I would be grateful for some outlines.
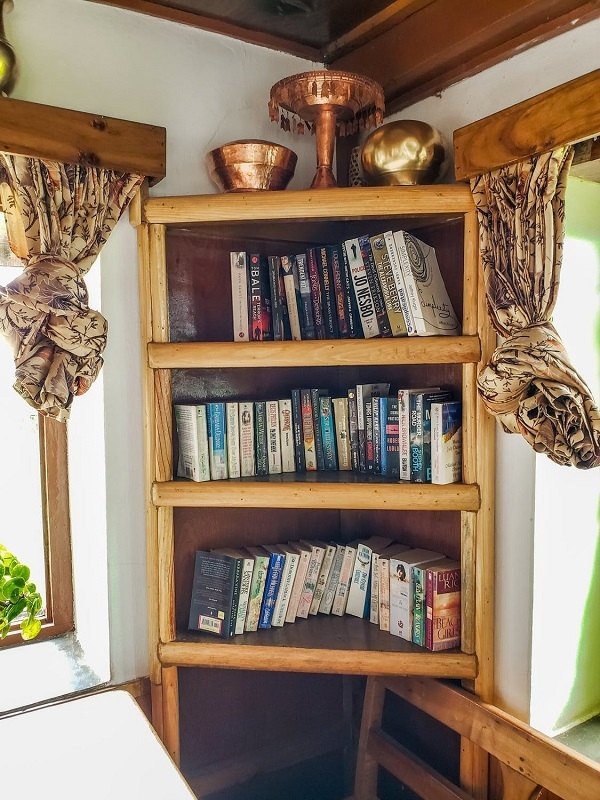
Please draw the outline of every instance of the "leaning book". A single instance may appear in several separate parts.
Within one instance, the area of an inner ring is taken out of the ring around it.
[[[436,484],[448,484],[462,481],[462,407],[460,401],[449,401],[431,403],[431,483]]]
[[[459,562],[449,560],[430,567],[426,571],[426,598],[425,645],[428,650],[439,651],[459,647],[461,642],[461,571]]]
[[[190,630],[207,632],[223,638],[230,638],[235,632],[237,604],[241,578],[243,559],[238,559],[225,555],[202,551],[196,551],[189,621]]]

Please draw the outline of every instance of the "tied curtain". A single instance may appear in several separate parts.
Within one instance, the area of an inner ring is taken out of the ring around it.
[[[73,397],[85,393],[99,373],[103,362],[101,355],[106,344],[107,322],[99,312],[90,309],[84,278],[121,215],[137,191],[143,176],[0,153],[0,195],[11,249],[23,262],[24,272],[5,287],[0,286],[0,331],[13,347],[16,371],[15,390],[32,406],[42,413],[66,422]]]
[[[587,468],[600,465],[600,413],[586,384],[572,365],[561,340],[551,321],[558,290],[563,251],[566,183],[572,157],[571,148],[561,148],[476,177],[471,182],[480,228],[480,244],[488,310],[494,328],[504,339],[478,377],[478,390],[487,409],[497,417],[506,432],[521,434],[537,452],[544,453],[558,464]]]

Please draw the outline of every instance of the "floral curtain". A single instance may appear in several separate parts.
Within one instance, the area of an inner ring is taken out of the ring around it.
[[[562,148],[474,178],[471,183],[480,226],[480,243],[489,315],[496,330],[504,339],[478,377],[478,390],[488,410],[498,418],[506,432],[522,434],[532,447],[560,464],[588,468],[600,465],[600,414],[585,383],[571,364],[562,342],[551,321],[558,290],[563,250],[566,182],[572,158],[571,148]]]
[[[67,420],[73,397],[84,393],[97,377],[103,362],[101,355],[106,343],[107,323],[102,315],[88,307],[88,294],[84,278],[119,218],[137,191],[143,176],[42,160],[0,153],[0,196],[5,214],[9,241],[12,250],[23,262],[24,272],[5,287],[0,286],[0,332],[9,340],[14,352],[16,375],[14,387],[34,408],[61,421]]]

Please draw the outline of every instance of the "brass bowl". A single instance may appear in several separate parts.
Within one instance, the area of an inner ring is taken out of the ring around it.
[[[209,152],[205,158],[211,179],[222,192],[234,192],[268,190],[284,190],[294,174],[297,161],[297,154],[286,147],[272,142],[260,140],[238,140],[224,145]]]
[[[361,158],[364,174],[369,184],[382,185],[402,185],[431,184],[442,178],[448,164],[448,149],[441,133],[429,124],[418,120],[398,120],[383,125],[371,133],[364,142],[361,154]]]

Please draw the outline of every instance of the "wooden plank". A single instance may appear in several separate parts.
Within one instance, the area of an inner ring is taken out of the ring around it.
[[[158,541],[158,631],[159,641],[165,642],[174,640],[176,635],[175,614],[175,605],[173,599],[175,595],[174,558],[174,536],[173,513],[172,508],[163,507],[158,509],[157,537]]]
[[[404,653],[367,650],[363,651],[320,648],[275,647],[221,643],[214,641],[207,641],[200,644],[192,642],[175,642],[161,644],[159,650],[161,661],[166,666],[225,668],[249,670],[281,671],[365,675],[387,675],[408,674],[435,677],[473,678],[476,673],[476,661],[474,657],[460,652],[441,653],[417,652]]]
[[[489,756],[487,752],[476,745],[466,737],[461,737],[460,768],[460,779],[461,787],[467,791],[474,800],[488,800],[488,790]],[[506,800],[511,797],[507,796]]]
[[[385,693],[384,685],[379,681],[370,678],[367,682],[363,704],[360,733],[356,761],[356,767],[354,787],[354,800],[372,800],[377,797],[378,762],[371,754],[369,748],[370,731],[373,727],[377,728],[381,726]]]
[[[145,14],[156,18],[199,28],[253,44],[288,53],[312,61],[321,62],[321,52],[316,48],[265,32],[242,27],[226,20],[206,16],[192,12],[166,6],[147,0],[89,0],[89,1]]]
[[[150,687],[151,691],[152,721],[153,726],[161,740],[164,741],[163,716],[162,684],[151,681]]]
[[[442,186],[370,187],[332,188],[324,192],[320,190],[286,190],[283,198],[281,192],[241,193],[172,197],[150,197],[144,204],[144,221],[149,223],[180,224],[258,220],[359,219],[423,215],[461,214],[473,211],[474,204],[469,188],[461,184]]]
[[[479,491],[477,485],[454,484],[442,485],[397,483],[392,484],[375,481],[363,482],[353,473],[331,473],[331,481],[325,473],[295,474],[275,475],[265,480],[249,479],[195,483],[188,481],[155,482],[152,495],[155,505],[179,507],[260,507],[297,509],[304,508],[402,510],[474,511],[479,508]]]
[[[454,135],[455,175],[458,180],[464,180],[514,162],[520,159],[589,138],[600,132],[600,68],[564,84],[455,131]]]
[[[95,166],[122,172],[128,172],[148,176],[154,183],[166,175],[166,132],[165,128],[18,100],[0,96],[0,150],[4,152],[88,166]]]
[[[400,364],[477,363],[480,358],[480,345],[478,335],[445,337],[409,337],[394,339],[308,341],[296,342],[264,342],[256,343],[222,342],[148,343],[148,364],[153,369],[223,368],[323,366],[381,365]]]
[[[179,714],[178,672],[176,667],[170,667],[162,670],[162,682],[163,692],[162,696],[163,706],[163,741],[166,748],[176,764],[179,765],[180,759]]]
[[[459,81],[532,46],[598,17],[600,9],[596,0],[507,0],[500,3],[482,3],[477,0],[435,0],[387,31],[330,64],[331,68],[359,72],[383,84],[386,97],[386,112],[390,114],[419,100],[430,96]]]

